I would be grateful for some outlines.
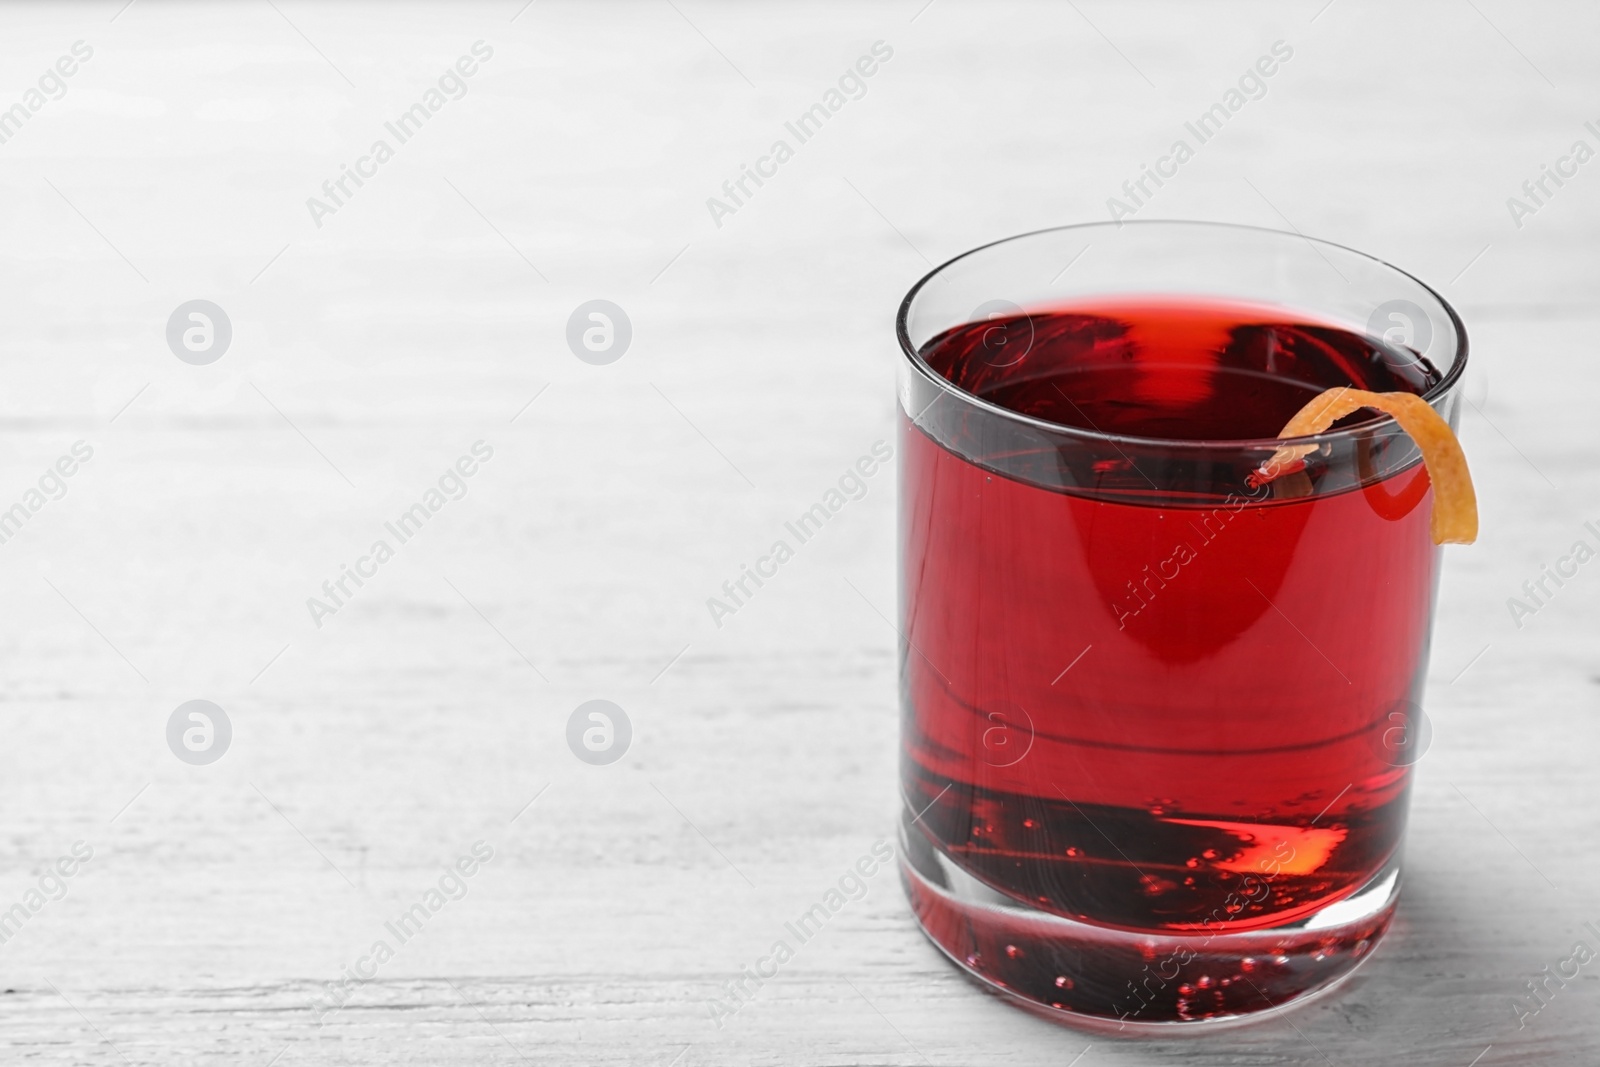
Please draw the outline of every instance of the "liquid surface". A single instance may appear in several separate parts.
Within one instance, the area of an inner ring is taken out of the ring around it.
[[[1243,305],[1149,301],[1107,305],[1088,310],[1001,317],[955,329],[927,344],[921,354],[934,370],[964,390],[997,405],[1050,422],[1111,434],[1178,440],[1273,438],[1296,411],[1324,388],[1349,384],[1376,392],[1403,391],[1421,394],[1441,379],[1438,371],[1415,353],[1332,326],[1296,322],[1280,312]],[[1335,426],[1341,428],[1375,417],[1364,411]]]
[[[1409,778],[1408,732],[1423,682],[1436,556],[1427,528],[1431,491],[1420,463],[1352,492],[1257,502],[1232,468],[1218,468],[1219,506],[1156,507],[1030,485],[957,455],[902,418],[902,785],[926,842],[988,886],[1034,909],[1118,929],[1209,932],[1279,926],[1352,894],[1382,868],[1401,838]],[[929,364],[979,396],[1048,420],[1146,438],[1270,438],[1305,401],[1329,385],[1422,392],[1438,375],[1417,357],[1323,325],[1260,321],[1228,307],[1151,305],[1031,318],[1026,354],[1011,360],[1022,324],[980,324],[934,340],[923,353]],[[1203,1017],[1228,1005],[1179,995],[1177,981],[1145,1018]],[[1024,946],[986,961],[993,977],[1019,992],[1033,982]]]

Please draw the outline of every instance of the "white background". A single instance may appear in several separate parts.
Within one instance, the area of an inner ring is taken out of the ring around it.
[[[78,39],[95,54],[0,150],[0,509],[80,439],[95,455],[0,551],[0,911],[81,839],[95,857],[0,950],[0,1039],[6,1062],[180,1064],[1069,1064],[1426,1064],[1587,1063],[1600,1033],[1600,960],[1519,1030],[1511,1000],[1599,923],[1596,793],[1600,563],[1591,563],[1519,630],[1505,603],[1600,518],[1595,407],[1600,161],[1591,162],[1519,229],[1505,201],[1600,121],[1600,11],[1574,3],[995,4],[532,3],[367,6],[283,0],[188,6],[111,2],[0,9],[0,107],[10,107]],[[1484,510],[1481,542],[1446,552],[1427,706],[1436,731],[1417,780],[1400,917],[1378,953],[1337,996],[1247,1029],[1155,1044],[1093,1037],[1038,1021],[973,988],[922,939],[888,870],[720,1031],[706,1003],[891,827],[896,804],[893,484],[887,470],[721,629],[704,603],[894,426],[892,312],[931,264],[1008,233],[1107,217],[1106,202],[1280,38],[1295,55],[1138,217],[1195,217],[1301,230],[1388,258],[1439,288],[1462,311],[1474,343],[1464,435]],[[314,626],[306,602],[480,438],[495,458],[334,617]],[[341,1012],[318,1027],[312,999],[480,838],[496,856]],[[479,39],[495,51],[454,100],[319,229],[305,205]],[[705,204],[880,39],[894,58],[735,215],[715,225]],[[567,750],[566,717],[592,697],[626,708],[635,737],[620,763],[592,768]],[[167,716],[195,697],[222,705],[235,734],[220,762],[192,768],[166,748]],[[634,340],[614,365],[580,363],[563,339],[572,309],[596,297],[627,309]],[[164,342],[167,316],[196,297],[226,309],[234,340],[211,366],[180,363]]]

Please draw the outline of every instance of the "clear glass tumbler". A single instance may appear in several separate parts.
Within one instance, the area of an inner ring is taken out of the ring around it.
[[[1413,764],[1423,745],[1422,695],[1440,553],[1428,534],[1432,490],[1417,447],[1389,416],[1365,414],[1314,438],[1304,467],[1263,485],[1252,475],[1277,448],[1272,428],[1234,435],[1245,409],[1214,411],[1217,439],[1109,432],[1083,408],[1072,424],[1018,409],[1013,397],[1062,370],[1062,309],[1122,308],[1148,301],[1226,308],[1239,322],[1232,344],[1250,354],[1224,389],[1191,366],[1182,381],[1230,398],[1281,387],[1313,396],[1323,387],[1404,374],[1454,428],[1468,343],[1459,316],[1426,284],[1370,256],[1294,234],[1200,222],[1133,222],[1045,230],[983,246],[935,269],[912,289],[899,310],[902,784],[902,880],[929,939],[973,977],[1056,1019],[1119,1029],[1212,1025],[1308,997],[1351,973],[1387,929],[1399,896],[1400,849]],[[972,342],[961,386],[931,354],[956,334]],[[1123,366],[1130,404],[1168,368]],[[1339,356],[1350,337],[1372,344],[1366,363]],[[1118,397],[1097,396],[1095,411],[1117,413]]]

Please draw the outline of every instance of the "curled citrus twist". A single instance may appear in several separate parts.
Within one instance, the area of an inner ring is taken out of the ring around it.
[[[1286,439],[1323,433],[1337,420],[1365,406],[1390,414],[1419,447],[1434,491],[1430,530],[1435,544],[1455,543],[1468,544],[1476,540],[1478,525],[1476,496],[1464,453],[1448,423],[1421,396],[1403,392],[1376,393],[1347,387],[1336,387],[1322,392],[1303,407],[1287,423],[1277,437]],[[1254,487],[1301,468],[1299,461],[1318,447],[1312,444],[1283,444],[1249,479]]]

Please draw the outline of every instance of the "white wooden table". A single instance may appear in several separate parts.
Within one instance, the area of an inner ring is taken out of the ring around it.
[[[1517,228],[1505,202],[1600,120],[1600,14],[1578,5],[1182,4],[640,4],[312,5],[299,0],[200,6],[105,3],[0,9],[0,109],[19,101],[80,39],[93,50],[1,143],[0,511],[82,440],[94,455],[0,547],[1,908],[24,907],[0,954],[0,1061],[69,1064],[1071,1064],[1589,1064],[1600,1039],[1600,962],[1590,963],[1519,1030],[1512,1000],[1600,923],[1596,758],[1600,753],[1600,564],[1587,565],[1519,629],[1505,603],[1600,518],[1595,404],[1600,162],[1589,162]],[[1279,39],[1294,56],[1140,214],[1288,226],[1374,252],[1440,286],[1467,318],[1475,349],[1464,434],[1484,506],[1483,540],[1447,554],[1427,706],[1436,734],[1418,775],[1401,914],[1379,952],[1339,994],[1293,1014],[1193,1040],[1123,1041],[1052,1027],[978,992],[924,943],[886,870],[719,1030],[707,1003],[891,827],[896,803],[893,481],[883,474],[734,615],[715,626],[705,605],[893,425],[892,309],[929,264],[996,236],[1091,218]],[[480,439],[494,457],[318,628],[306,606]],[[477,840],[494,854],[330,1015],[315,1006]],[[634,736],[621,762],[590,767],[567,749],[567,716],[596,697],[624,707]],[[232,321],[230,349],[207,367],[175,359],[164,337],[169,315],[192,298],[214,301]],[[634,336],[621,360],[590,366],[567,350],[567,316],[596,297],[625,308]],[[167,748],[167,718],[191,698],[225,708],[234,736],[219,762],[190,767]],[[893,53],[805,144],[784,131],[881,40]],[[492,51],[404,144],[385,130],[481,40]],[[786,135],[795,151],[718,220],[705,203]],[[368,171],[317,224],[307,203],[344,165]],[[46,873],[81,840],[93,856],[60,881]]]

